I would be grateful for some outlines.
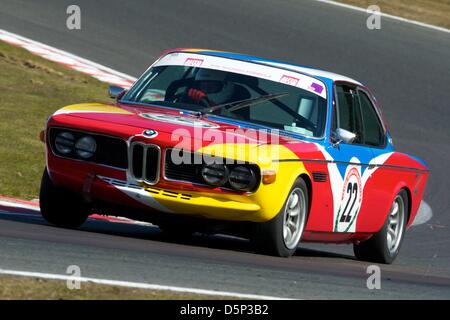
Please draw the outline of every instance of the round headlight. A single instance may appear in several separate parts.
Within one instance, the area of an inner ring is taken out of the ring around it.
[[[64,155],[66,155],[72,152],[75,143],[75,139],[73,135],[71,133],[67,132],[61,132],[56,135],[55,142],[55,146],[58,152]]]
[[[228,170],[226,166],[222,164],[208,164],[204,165],[201,171],[202,176],[205,181],[209,184],[213,186],[221,186],[225,184],[227,182],[228,178]]]
[[[230,171],[229,178],[229,182],[232,188],[242,191],[248,191],[253,189],[256,185],[256,176],[254,172],[251,168],[243,166],[237,166]]]
[[[87,159],[93,156],[97,148],[97,146],[96,142],[93,137],[88,136],[84,136],[77,141],[75,145],[76,154],[80,157],[84,159]]]

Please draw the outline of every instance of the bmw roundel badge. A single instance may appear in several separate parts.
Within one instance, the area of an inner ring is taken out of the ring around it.
[[[155,130],[151,129],[147,129],[143,131],[143,135],[148,138],[153,138],[157,136],[158,134],[159,133]]]

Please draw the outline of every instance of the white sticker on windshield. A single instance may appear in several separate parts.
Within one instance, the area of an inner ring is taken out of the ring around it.
[[[171,65],[200,67],[204,68],[236,73],[255,77],[273,81],[300,88],[326,99],[327,96],[324,83],[313,77],[296,72],[250,62],[243,61],[220,57],[189,53],[171,53],[161,58],[154,66],[166,66]]]

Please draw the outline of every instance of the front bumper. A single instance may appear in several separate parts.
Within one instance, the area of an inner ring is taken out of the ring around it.
[[[141,204],[159,212],[182,214],[197,216],[213,219],[240,221],[245,221],[254,219],[254,215],[262,209],[258,204],[254,203],[242,196],[240,201],[229,196],[222,196],[219,194],[209,194],[201,192],[189,192],[163,189],[152,186],[130,184],[125,181],[101,176],[97,176],[93,182],[96,186],[90,189],[94,192],[100,188],[118,191],[124,194],[128,197]],[[100,194],[94,195],[94,197]]]

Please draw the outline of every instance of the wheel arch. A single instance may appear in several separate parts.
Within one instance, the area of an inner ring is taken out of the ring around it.
[[[410,221],[412,214],[411,216],[412,204],[412,195],[410,189],[405,185],[398,191],[400,192],[401,190],[405,190],[407,197],[407,213],[406,211],[407,217],[407,226],[409,226],[412,221]]]
[[[389,198],[385,199],[387,200],[389,205],[386,207],[386,211],[381,213],[380,219],[377,219],[377,221],[376,226],[373,226],[373,231],[372,229],[371,233],[375,233],[380,231],[382,229],[385,222],[389,215],[390,209],[395,198],[402,190],[405,190],[407,196],[408,206],[407,219],[408,223],[411,216],[411,204],[412,198],[410,190],[407,184],[403,181],[399,181],[392,190],[392,193],[390,193]]]
[[[312,198],[312,191],[313,193],[312,186],[312,182],[310,176],[304,172],[297,177],[303,179],[307,187],[308,195],[308,205],[307,218],[309,217],[310,213],[311,204]]]
[[[407,224],[408,226],[410,221],[411,216],[411,212],[412,196],[411,192],[407,184],[401,181],[393,193],[391,197],[391,199],[390,203],[392,204],[396,196],[403,190],[404,190],[406,194],[407,208],[408,208],[406,213],[407,215]],[[389,210],[385,215],[386,220],[389,214]]]

